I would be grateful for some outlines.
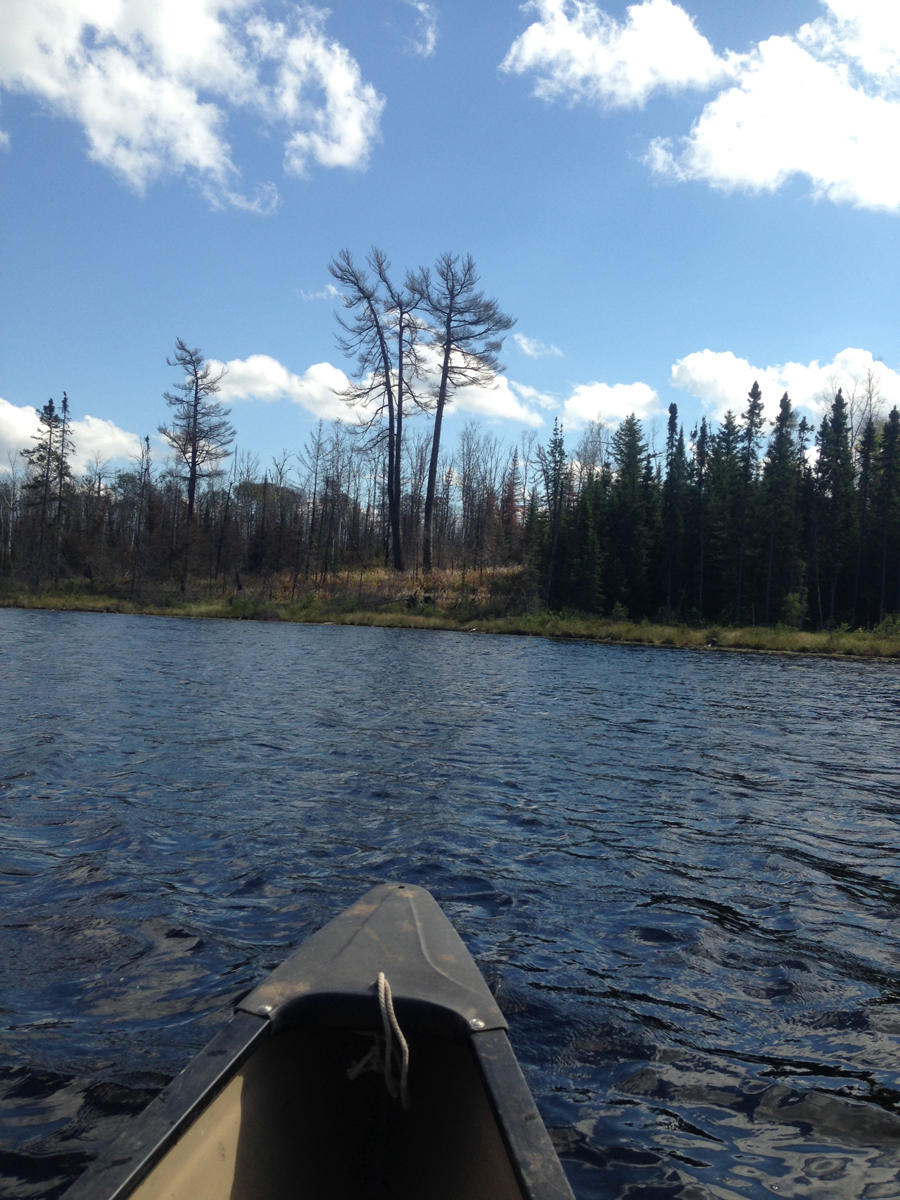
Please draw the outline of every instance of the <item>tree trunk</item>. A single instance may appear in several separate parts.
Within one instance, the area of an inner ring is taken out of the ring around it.
[[[432,547],[433,517],[442,420],[446,397],[452,348],[450,342],[451,319],[448,313],[445,331],[445,342],[441,378],[436,408],[426,494],[423,524],[423,571],[429,574],[432,570]]]

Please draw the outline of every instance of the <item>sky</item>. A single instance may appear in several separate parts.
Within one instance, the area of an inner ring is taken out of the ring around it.
[[[29,442],[42,404],[69,395],[78,469],[99,458],[121,466],[147,433],[159,456],[176,336],[227,368],[220,395],[231,407],[239,448],[261,458],[299,450],[318,418],[353,417],[337,394],[352,368],[335,344],[335,295],[327,263],[345,246],[361,261],[374,245],[385,250],[398,277],[447,251],[474,256],[485,292],[517,319],[493,388],[457,395],[444,428],[450,438],[471,418],[508,441],[529,430],[545,441],[558,417],[570,446],[587,420],[618,421],[633,410],[660,433],[673,401],[688,434],[701,418],[741,410],[755,378],[771,419],[783,391],[815,419],[831,387],[860,388],[874,366],[885,409],[900,401],[900,5],[884,0],[653,0],[630,5],[586,0],[334,0],[330,9],[242,0],[0,0],[0,468]]]

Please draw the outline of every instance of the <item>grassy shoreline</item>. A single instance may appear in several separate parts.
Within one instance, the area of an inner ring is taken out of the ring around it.
[[[434,609],[404,612],[399,604],[388,612],[348,606],[346,599],[337,601],[311,597],[298,602],[258,598],[172,599],[159,603],[99,595],[48,593],[36,595],[19,592],[0,594],[0,607],[28,609],[165,616],[187,619],[237,619],[521,635],[662,647],[872,659],[900,659],[900,627],[885,630],[800,631],[784,627],[733,627],[713,625],[697,628],[684,625],[625,621],[575,614],[560,614],[541,611],[511,616],[482,615]]]

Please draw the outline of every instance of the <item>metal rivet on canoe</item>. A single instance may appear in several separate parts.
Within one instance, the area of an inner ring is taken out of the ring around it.
[[[260,1014],[267,1014],[271,1012],[273,1008],[273,1006],[269,1004],[265,1004],[258,1006],[257,1011]]]
[[[473,1018],[470,1022],[471,1027],[478,1030],[483,1029],[485,1024],[483,1020],[477,1018]]]

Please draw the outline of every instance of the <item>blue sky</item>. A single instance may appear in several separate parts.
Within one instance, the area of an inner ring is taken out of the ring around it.
[[[316,417],[342,411],[331,390],[348,366],[337,349],[327,261],[345,245],[361,258],[373,244],[385,248],[399,274],[448,250],[474,254],[485,289],[518,319],[495,391],[460,396],[454,427],[474,415],[505,438],[533,428],[544,439],[558,415],[572,440],[589,417],[616,421],[633,408],[660,427],[673,399],[689,429],[701,416],[740,407],[753,378],[760,377],[770,417],[784,388],[815,414],[833,381],[859,388],[873,359],[885,404],[900,402],[897,250],[900,223],[900,7],[881,0],[707,0],[619,3],[336,0],[329,11],[229,0],[5,0],[0,65],[0,281],[0,470],[10,449],[27,444],[35,408],[66,390],[74,409],[79,458],[122,456],[166,417],[162,394],[176,379],[166,362],[178,335],[230,367],[224,386],[241,448],[265,457],[300,447]]]

